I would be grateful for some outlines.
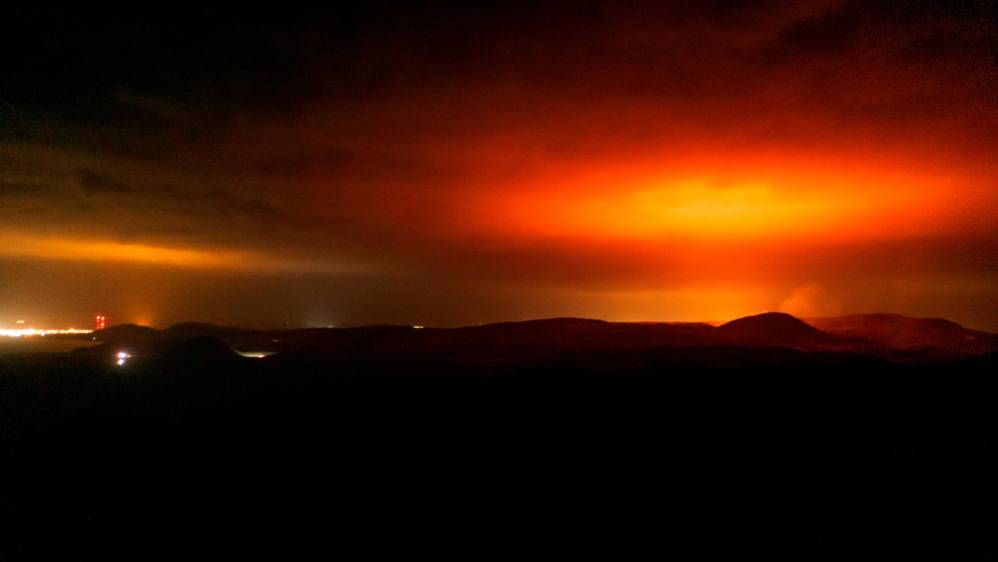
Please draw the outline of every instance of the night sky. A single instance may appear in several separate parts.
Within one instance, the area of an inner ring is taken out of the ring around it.
[[[18,319],[52,327],[89,326],[94,314],[161,327],[185,319],[264,327],[386,323],[454,325],[555,316],[581,316],[618,320],[721,320],[776,309],[806,317],[880,311],[949,318],[976,328],[998,330],[998,2],[885,2],[481,3],[388,5],[371,2],[319,12],[240,5],[179,11],[172,3],[138,3],[117,11],[5,7],[0,29],[0,328]]]

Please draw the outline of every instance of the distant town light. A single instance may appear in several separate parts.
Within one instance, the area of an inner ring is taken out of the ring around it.
[[[424,326],[422,325],[412,325],[412,328],[415,329],[424,329]]]
[[[116,355],[116,364],[123,367],[127,360],[132,357],[130,354],[124,351],[119,351]]]
[[[47,335],[63,335],[90,334],[93,330],[85,330],[72,328],[66,329],[49,329],[23,328],[21,329],[0,329],[0,337],[10,337],[14,338],[27,337],[43,337]]]
[[[238,355],[249,358],[253,358],[262,359],[268,357],[277,353],[276,351],[250,351],[234,350]]]

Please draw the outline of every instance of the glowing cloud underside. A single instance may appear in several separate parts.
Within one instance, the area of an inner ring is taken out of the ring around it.
[[[812,171],[805,176],[781,177],[773,173],[735,181],[708,176],[652,178],[582,178],[577,184],[561,187],[556,184],[499,197],[496,202],[513,229],[528,235],[597,238],[655,238],[677,236],[710,239],[739,239],[776,236],[803,236],[819,241],[884,239],[900,235],[918,235],[950,229],[989,200],[965,188],[963,199],[954,198],[950,180],[931,176],[913,177],[903,174],[840,174]]]
[[[331,273],[356,270],[356,266],[334,265],[326,262],[278,258],[261,252],[246,250],[212,250],[179,248],[141,244],[127,244],[110,241],[77,239],[58,237],[43,237],[17,233],[0,233],[0,256],[35,258],[54,260],[137,263],[187,268],[222,269],[252,271],[307,271]]]

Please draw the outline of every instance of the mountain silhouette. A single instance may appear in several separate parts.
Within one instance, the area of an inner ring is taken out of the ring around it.
[[[96,340],[104,342],[111,342],[124,341],[131,342],[152,340],[157,339],[161,336],[161,332],[151,327],[133,324],[122,324],[109,327],[105,329],[94,332],[92,335]]]
[[[998,335],[965,328],[959,324],[948,320],[937,318],[914,318],[897,314],[878,313],[850,315],[840,317],[807,319],[809,323],[827,332],[843,337],[863,337],[880,346],[903,350],[908,349],[931,348],[959,355],[977,355],[998,351]]]
[[[780,348],[809,352],[853,352],[903,362],[952,359],[998,351],[998,335],[970,330],[948,320],[911,318],[894,314],[876,314],[802,320],[785,313],[771,312],[737,319],[717,327],[704,323],[613,322],[581,318],[552,318],[454,328],[445,328],[381,325],[325,329],[252,330],[201,323],[180,323],[162,331],[135,325],[114,326],[96,334],[95,338],[111,345],[110,351],[124,344],[136,354],[152,354],[161,349],[173,354],[177,343],[208,337],[229,349],[310,354],[345,360],[385,360],[390,358],[451,359],[461,361],[514,362],[605,350],[634,350],[681,347],[702,350],[721,347]],[[100,346],[93,350],[101,353],[106,347]]]
[[[776,312],[771,312],[740,318],[719,326],[717,330],[728,343],[740,345],[781,347],[790,347],[800,349],[820,349],[848,347],[850,343],[854,343],[818,329],[789,314]]]

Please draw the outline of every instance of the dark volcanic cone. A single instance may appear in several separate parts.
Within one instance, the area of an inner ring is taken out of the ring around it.
[[[856,342],[841,338],[820,330],[788,314],[772,312],[737,319],[720,326],[717,331],[727,343],[737,345],[776,347],[788,347],[800,349],[834,349],[854,346]]]

